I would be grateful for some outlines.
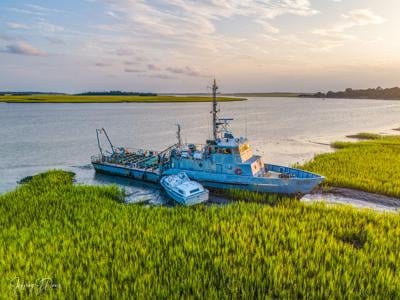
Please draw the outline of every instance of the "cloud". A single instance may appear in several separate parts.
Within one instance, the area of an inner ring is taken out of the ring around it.
[[[356,26],[362,26],[372,24],[381,24],[385,22],[384,18],[373,13],[371,10],[367,9],[356,9],[351,11],[347,14],[342,15],[348,22],[344,24],[345,28],[348,28]]]
[[[47,54],[43,51],[34,47],[33,46],[29,44],[24,42],[20,42],[20,43],[9,45],[3,50],[1,52],[13,54],[23,55],[30,56],[46,56]]]
[[[13,12],[30,15],[38,16],[42,17],[44,16],[48,16],[49,14],[58,13],[64,13],[64,11],[57,9],[49,8],[33,4],[25,4],[24,8],[10,7],[4,8],[7,10]]]
[[[119,15],[116,13],[112,11],[108,11],[107,10],[106,15],[111,17],[114,18],[119,18]]]
[[[167,67],[166,70],[167,71],[171,73],[177,74],[181,74],[194,77],[209,77],[208,75],[204,74],[196,69],[187,66],[183,68],[177,67]]]
[[[130,56],[134,55],[134,51],[130,49],[117,49],[115,52],[116,55],[119,56]]]
[[[327,36],[331,33],[340,33],[357,26],[363,26],[373,24],[378,25],[376,24],[381,24],[385,22],[384,18],[375,14],[369,9],[358,9],[350,11],[348,14],[343,14],[342,17],[343,21],[335,24],[329,28],[323,29],[317,29],[312,32],[319,35]]]
[[[160,67],[156,66],[153,64],[148,64],[147,67],[148,70],[153,71],[160,71],[161,69]]]
[[[37,23],[37,28],[42,31],[46,32],[55,33],[62,32],[64,31],[64,27],[52,24],[47,22],[42,21]]]
[[[29,29],[29,26],[25,25],[25,24],[10,22],[9,23],[8,21],[7,26],[10,29],[25,30]]]
[[[352,35],[345,32],[355,27],[370,25],[376,25],[381,24],[385,22],[384,18],[375,14],[369,9],[355,9],[341,16],[342,21],[335,24],[330,27],[326,28],[322,28],[313,30],[312,33],[321,37],[322,38],[321,43],[323,44],[319,47],[313,48],[314,51],[329,51],[332,49],[343,45],[345,41],[354,40],[358,37]]]
[[[91,25],[90,38],[82,37],[84,44],[80,49],[82,55],[88,55],[106,56],[111,59],[123,58],[119,61],[127,66],[139,65],[137,68],[155,72],[163,70],[170,64],[174,66],[191,66],[194,62],[202,69],[206,69],[211,60],[220,62],[230,60],[238,59],[245,54],[254,61],[269,52],[274,53],[268,46],[273,42],[277,43],[283,37],[275,23],[276,19],[284,15],[290,15],[299,17],[310,17],[319,13],[313,6],[310,0],[154,0],[98,0],[93,3],[93,7],[101,5],[101,17],[95,20],[99,23]],[[148,62],[156,65],[160,62],[164,62],[167,57],[170,62],[155,69],[147,67]],[[189,76],[207,76],[203,74],[198,74],[196,69]],[[145,60],[137,61],[137,56],[145,57]],[[249,22],[245,26],[241,26],[241,22]],[[271,38],[259,38],[263,34]],[[126,60],[131,64],[124,64]],[[232,27],[236,32],[231,32]]]
[[[127,66],[135,66],[140,65],[147,61],[147,58],[141,56],[137,56],[132,59],[128,60],[126,60],[122,63]],[[153,64],[152,67],[149,68],[151,68],[155,67]],[[159,68],[158,68],[156,69],[161,69]]]
[[[108,6],[109,11],[120,17],[112,23],[99,24],[97,29],[139,37],[147,43],[162,44],[171,48],[186,47],[206,49],[212,52],[229,45],[229,39],[221,35],[215,25],[215,21],[233,20],[238,16],[243,16],[262,25],[262,30],[266,33],[278,33],[279,29],[273,26],[270,21],[282,15],[313,16],[319,12],[311,6],[310,0],[270,0],[266,1],[252,0],[212,0],[200,1],[168,0],[149,1],[103,0]]]
[[[6,41],[9,42],[17,40],[17,38],[16,37],[4,34],[0,34],[0,40]]]
[[[142,73],[146,72],[144,70],[134,69],[129,68],[126,68],[125,67],[124,72],[129,73]]]
[[[64,27],[60,26],[42,20],[38,22],[32,27],[29,27],[28,25],[20,23],[12,22],[8,22],[6,26],[10,29],[17,30],[21,30],[36,29],[43,32],[54,33],[64,32]]]
[[[97,63],[93,64],[97,67],[106,67],[110,66],[110,64],[104,63],[98,62],[100,63]]]
[[[165,74],[154,74],[150,76],[151,78],[164,79],[168,79],[168,80],[172,79],[176,79],[176,77]]]
[[[24,9],[17,8],[11,7],[13,8],[6,8],[6,10],[13,12],[24,14],[33,15],[41,16],[45,16],[46,14],[42,12],[35,11]]]
[[[256,20],[257,23],[261,24],[263,28],[265,33],[271,33],[275,34],[280,32],[280,30],[276,27],[272,26],[268,21],[259,19],[260,20]]]
[[[59,45],[61,45],[65,44],[65,41],[62,39],[55,37],[46,37],[47,40],[52,44]]]
[[[25,6],[30,8],[34,10],[35,11],[37,11],[45,13],[50,13],[54,12],[57,13],[61,13],[64,11],[57,9],[49,8],[33,4],[26,4]]]

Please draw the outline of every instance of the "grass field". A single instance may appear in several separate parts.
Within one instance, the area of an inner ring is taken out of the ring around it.
[[[400,245],[400,216],[396,214],[381,214],[344,207],[328,207],[320,204],[308,205],[293,201],[281,201],[275,207],[246,202],[224,206],[172,207],[149,207],[121,204],[122,192],[116,187],[73,186],[71,173],[53,171],[36,177],[16,190],[0,197],[0,267],[1,271],[0,292],[3,298],[25,298],[56,299],[65,298],[122,299],[190,298],[207,299],[302,299],[395,299],[400,297],[400,259],[398,252]]]
[[[329,186],[344,187],[356,189],[400,198],[400,136],[381,136],[373,134],[363,133],[351,137],[363,139],[368,139],[367,141],[351,142],[336,142],[331,145],[338,150],[336,152],[319,155],[311,161],[300,167],[307,170],[326,176],[325,184]]]
[[[15,103],[118,103],[123,102],[146,103],[158,103],[181,102],[208,102],[212,101],[212,97],[198,96],[95,96],[61,95],[31,95],[17,96],[5,95],[0,97],[0,102]],[[218,101],[222,102],[231,101],[241,101],[245,100],[244,98],[228,97],[218,97]]]

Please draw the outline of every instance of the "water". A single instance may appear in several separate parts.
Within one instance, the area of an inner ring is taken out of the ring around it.
[[[115,179],[95,176],[94,172],[90,165],[90,156],[98,152],[96,141],[95,129],[103,127],[107,129],[114,144],[138,148],[164,149],[175,142],[176,123],[181,123],[183,140],[195,143],[202,143],[211,136],[210,103],[155,103],[151,104],[135,103],[103,104],[14,104],[0,103],[0,194],[13,189],[21,178],[50,169],[59,168],[68,169],[76,173],[78,183],[101,184]],[[246,135],[251,141],[256,153],[261,154],[266,162],[288,165],[310,159],[316,154],[330,151],[329,142],[339,139],[344,139],[345,135],[365,131],[381,132],[400,127],[400,102],[373,100],[282,98],[251,98],[244,102],[221,103],[221,116],[236,118],[231,127],[239,135]],[[155,187],[137,186],[130,181],[120,184],[126,187],[131,195],[140,194],[140,200],[155,192]],[[156,190],[154,198],[162,198]]]

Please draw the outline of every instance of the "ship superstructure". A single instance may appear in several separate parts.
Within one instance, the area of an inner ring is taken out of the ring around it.
[[[178,147],[174,148],[168,161],[168,166],[163,173],[164,175],[176,174],[183,171],[192,179],[200,182],[205,186],[213,188],[226,189],[241,189],[254,191],[287,194],[301,194],[309,192],[324,179],[322,176],[301,170],[277,165],[265,164],[260,156],[254,154],[247,138],[241,137],[235,137],[229,127],[229,123],[234,120],[231,118],[218,118],[217,92],[218,88],[214,79],[213,87],[212,120],[213,126],[212,139],[207,141],[205,145],[185,144]]]

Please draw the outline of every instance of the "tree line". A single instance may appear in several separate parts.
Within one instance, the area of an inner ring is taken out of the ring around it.
[[[106,91],[102,92],[87,92],[78,94],[76,95],[83,96],[157,96],[157,94],[151,93],[132,92],[114,91]]]
[[[331,91],[324,93],[320,92],[313,94],[304,94],[298,96],[300,97],[326,98],[343,98],[366,99],[400,99],[400,87],[388,88],[385,89],[381,87],[376,88],[362,89],[356,89],[348,88],[344,91],[335,92]]]

